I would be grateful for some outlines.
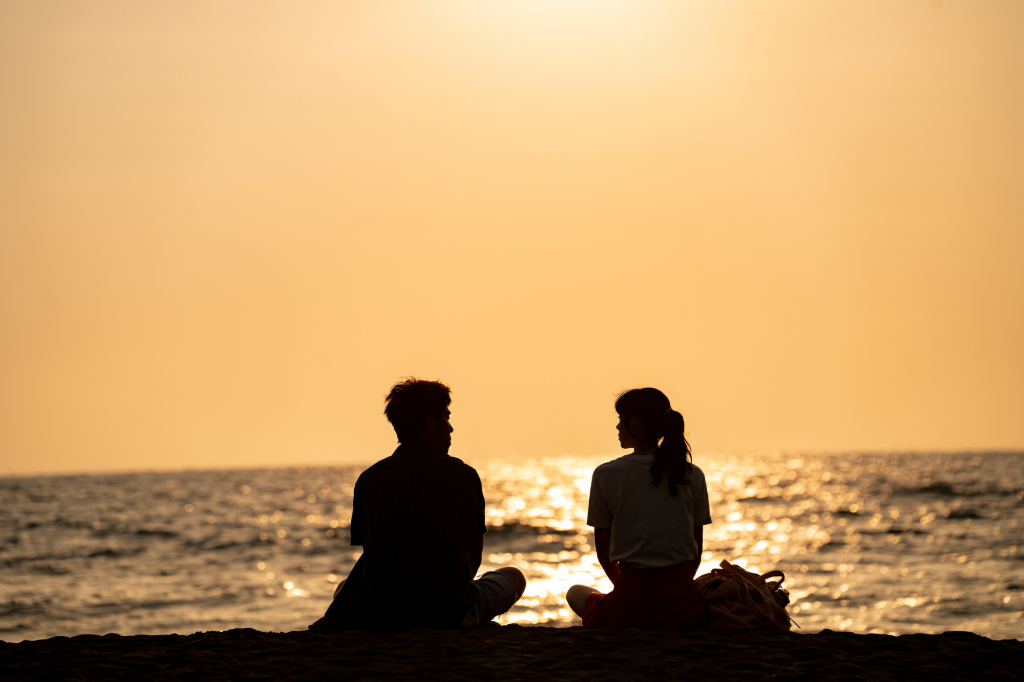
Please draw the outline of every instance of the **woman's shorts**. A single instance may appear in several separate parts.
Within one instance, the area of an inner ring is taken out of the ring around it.
[[[697,594],[693,578],[700,561],[695,560],[674,566],[662,568],[638,568],[620,564],[620,577],[609,594],[593,593],[586,600],[582,619],[584,628],[631,628],[650,629],[673,628],[706,628],[707,619],[704,602]]]

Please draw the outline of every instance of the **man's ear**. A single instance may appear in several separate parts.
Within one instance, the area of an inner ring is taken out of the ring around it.
[[[428,436],[435,431],[437,426],[435,417],[429,414],[422,423],[418,436],[420,439]]]

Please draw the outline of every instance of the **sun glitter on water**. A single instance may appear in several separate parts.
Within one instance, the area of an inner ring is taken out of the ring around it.
[[[784,569],[793,600],[791,610],[805,629],[831,628],[861,632],[935,632],[952,611],[961,610],[968,583],[981,579],[979,560],[1005,576],[994,584],[975,587],[995,594],[990,607],[977,610],[970,621],[980,630],[1021,618],[1017,593],[1020,569],[1014,570],[1021,530],[1021,475],[1004,477],[1000,484],[980,469],[982,458],[937,456],[811,456],[703,454],[696,462],[706,473],[714,523],[705,528],[705,544],[698,575],[707,573],[724,559],[755,572]],[[585,524],[592,469],[609,457],[552,457],[514,463],[482,460],[473,464],[480,470],[488,505],[483,571],[510,565],[522,569],[529,581],[526,595],[500,622],[565,626],[580,623],[564,603],[564,594],[571,584],[591,585],[605,592],[612,588],[593,551],[593,530]],[[990,459],[986,465],[1014,470],[1014,459]]]
[[[90,632],[130,634],[183,633],[244,627],[272,630],[303,629],[324,613],[339,583],[348,575],[362,552],[349,544],[353,486],[362,466],[0,479],[0,538],[5,580],[0,585],[0,603],[8,604],[1,635],[7,642]],[[965,630],[996,638],[1019,638],[1024,619],[1024,456],[1009,454],[804,454],[724,455],[697,452],[694,460],[707,477],[713,523],[706,527],[701,574],[725,559],[753,570],[783,569],[793,600],[790,610],[806,633],[826,628],[858,632],[908,633]],[[592,469],[609,457],[556,456],[532,460],[471,460],[480,473],[486,497],[487,532],[481,571],[507,565],[519,566],[530,580],[525,596],[500,622],[565,626],[577,623],[564,601],[565,589],[576,583],[611,589],[594,553],[593,530],[585,524]]]
[[[486,523],[491,530],[485,538],[483,571],[503,566],[515,566],[523,571],[528,580],[526,592],[513,610],[499,618],[500,623],[539,624],[571,624],[574,617],[562,598],[572,584],[586,584],[607,590],[612,587],[592,552],[594,532],[586,526],[586,504],[595,458],[561,458],[510,462],[486,460],[474,463],[481,475],[487,500]]]

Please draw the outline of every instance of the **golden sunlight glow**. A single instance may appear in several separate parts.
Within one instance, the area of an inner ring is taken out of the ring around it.
[[[1024,447],[1024,268],[1024,204],[1018,187],[1024,153],[1024,4],[1012,1],[823,3],[806,0],[512,0],[411,3],[392,0],[298,5],[260,0],[184,3],[0,2],[0,377],[0,468],[8,472],[279,465],[297,462],[370,463],[393,449],[394,434],[380,415],[380,396],[396,378],[410,374],[443,379],[454,387],[455,455],[465,458],[606,452],[614,443],[609,400],[627,386],[658,385],[684,411],[698,451],[1007,448]],[[525,496],[529,509],[491,509],[495,519],[546,509],[554,532],[569,532],[575,478]],[[316,488],[291,493],[314,501]]]

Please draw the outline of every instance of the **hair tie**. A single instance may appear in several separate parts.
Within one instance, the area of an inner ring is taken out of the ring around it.
[[[666,416],[670,415],[673,411],[674,410],[670,407],[666,409],[665,414]]]

